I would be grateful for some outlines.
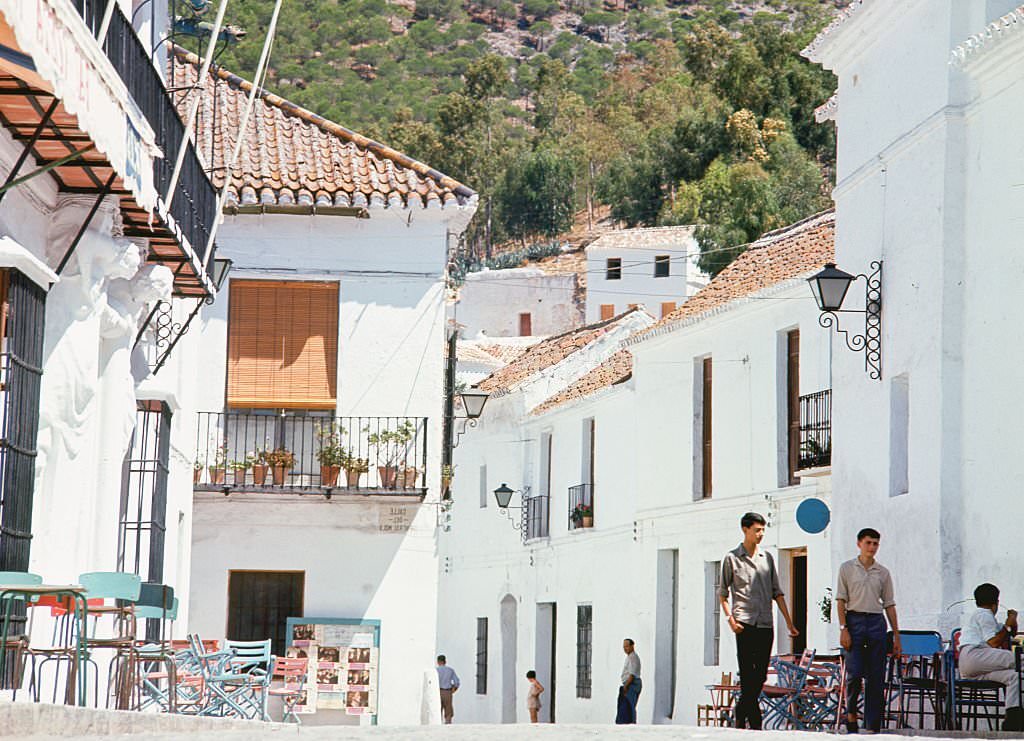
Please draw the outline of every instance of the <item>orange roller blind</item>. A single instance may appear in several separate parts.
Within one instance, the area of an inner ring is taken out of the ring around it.
[[[337,347],[339,292],[337,282],[322,282],[234,280],[230,282],[228,341],[228,407],[262,408],[334,409],[336,404]]]

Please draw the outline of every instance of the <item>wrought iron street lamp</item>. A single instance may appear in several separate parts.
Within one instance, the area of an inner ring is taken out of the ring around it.
[[[216,292],[220,291],[233,264],[232,260],[225,258],[215,258],[213,261],[213,268],[211,276]]]
[[[479,418],[489,397],[489,393],[475,388],[464,391],[460,394],[464,410],[467,418],[471,420],[475,420]]]
[[[513,496],[517,491],[510,488],[506,483],[502,483],[499,487],[494,490],[495,499],[501,514],[508,518],[515,530],[522,531],[524,526],[523,517],[521,513],[518,521],[507,511],[510,509],[524,510],[524,505],[514,506],[511,505],[511,500]],[[517,493],[525,496],[526,489]]]
[[[818,323],[825,328],[834,328],[842,334],[849,349],[856,352],[865,352],[865,369],[873,380],[881,380],[881,285],[882,261],[872,261],[871,266],[873,273],[852,275],[837,268],[834,263],[827,263],[823,269],[807,280],[821,313]],[[843,309],[842,306],[852,283],[861,278],[865,280],[865,309]],[[857,313],[865,315],[865,328],[863,334],[852,334],[840,326],[838,313]]]

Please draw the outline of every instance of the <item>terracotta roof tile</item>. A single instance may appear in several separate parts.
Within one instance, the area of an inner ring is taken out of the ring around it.
[[[474,190],[426,165],[261,88],[257,94],[238,161],[232,169],[228,200],[241,205],[311,205],[345,207],[446,205],[451,202],[462,204],[476,198]],[[218,189],[223,187],[225,164],[235,146],[251,83],[214,64],[211,68],[197,122],[197,141],[200,154],[209,159],[212,152],[212,177]],[[196,55],[174,46],[173,84],[178,90],[195,86],[201,62]],[[180,96],[179,112],[186,112],[190,96]]]
[[[693,241],[695,226],[689,226],[676,226],[637,228],[617,230],[605,233],[589,244],[586,249],[626,249],[637,248],[652,249],[664,247],[684,247]]]
[[[589,396],[601,390],[628,380],[632,374],[632,354],[625,350],[620,350],[603,363],[594,368],[572,384],[554,396],[549,398],[532,410],[531,414],[538,415],[569,402]]]
[[[829,210],[778,230],[764,234],[678,309],[664,317],[649,328],[639,331],[634,337],[645,337],[669,325],[706,312],[735,300],[755,293],[787,280],[795,278],[821,267],[834,259],[834,238],[835,216],[834,210]]]

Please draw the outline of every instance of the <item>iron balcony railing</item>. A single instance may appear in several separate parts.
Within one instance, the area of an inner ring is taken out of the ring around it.
[[[550,497],[546,495],[538,495],[525,498],[523,514],[523,542],[549,536],[550,510]]]
[[[155,133],[157,145],[163,153],[163,157],[154,159],[154,184],[160,196],[164,197],[171,179],[180,145],[185,137],[185,128],[160,75],[152,63],[149,51],[138,37],[119,7],[115,6],[103,48],[107,56]],[[207,176],[191,142],[185,156],[170,211],[174,221],[200,260],[204,260],[207,242],[216,217],[217,193]],[[116,0],[71,0],[94,37],[99,33],[107,3]]]
[[[593,484],[581,484],[568,488],[568,530],[583,528],[592,527],[593,521]]]
[[[831,462],[831,390],[827,389],[800,397],[800,440],[799,469],[806,469],[829,466]]]
[[[427,417],[344,417],[327,414],[282,414],[269,412],[199,412],[198,417],[196,456],[193,473],[195,490],[308,490],[329,495],[336,491],[357,491],[367,494],[425,495],[427,467]]]

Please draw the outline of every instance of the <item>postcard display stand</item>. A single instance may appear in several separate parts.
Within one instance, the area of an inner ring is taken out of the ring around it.
[[[295,708],[296,713],[314,713],[319,709],[343,710],[350,715],[369,716],[369,723],[376,723],[380,640],[380,621],[342,618],[289,618],[287,620],[287,657],[310,658],[308,673],[300,699]]]

